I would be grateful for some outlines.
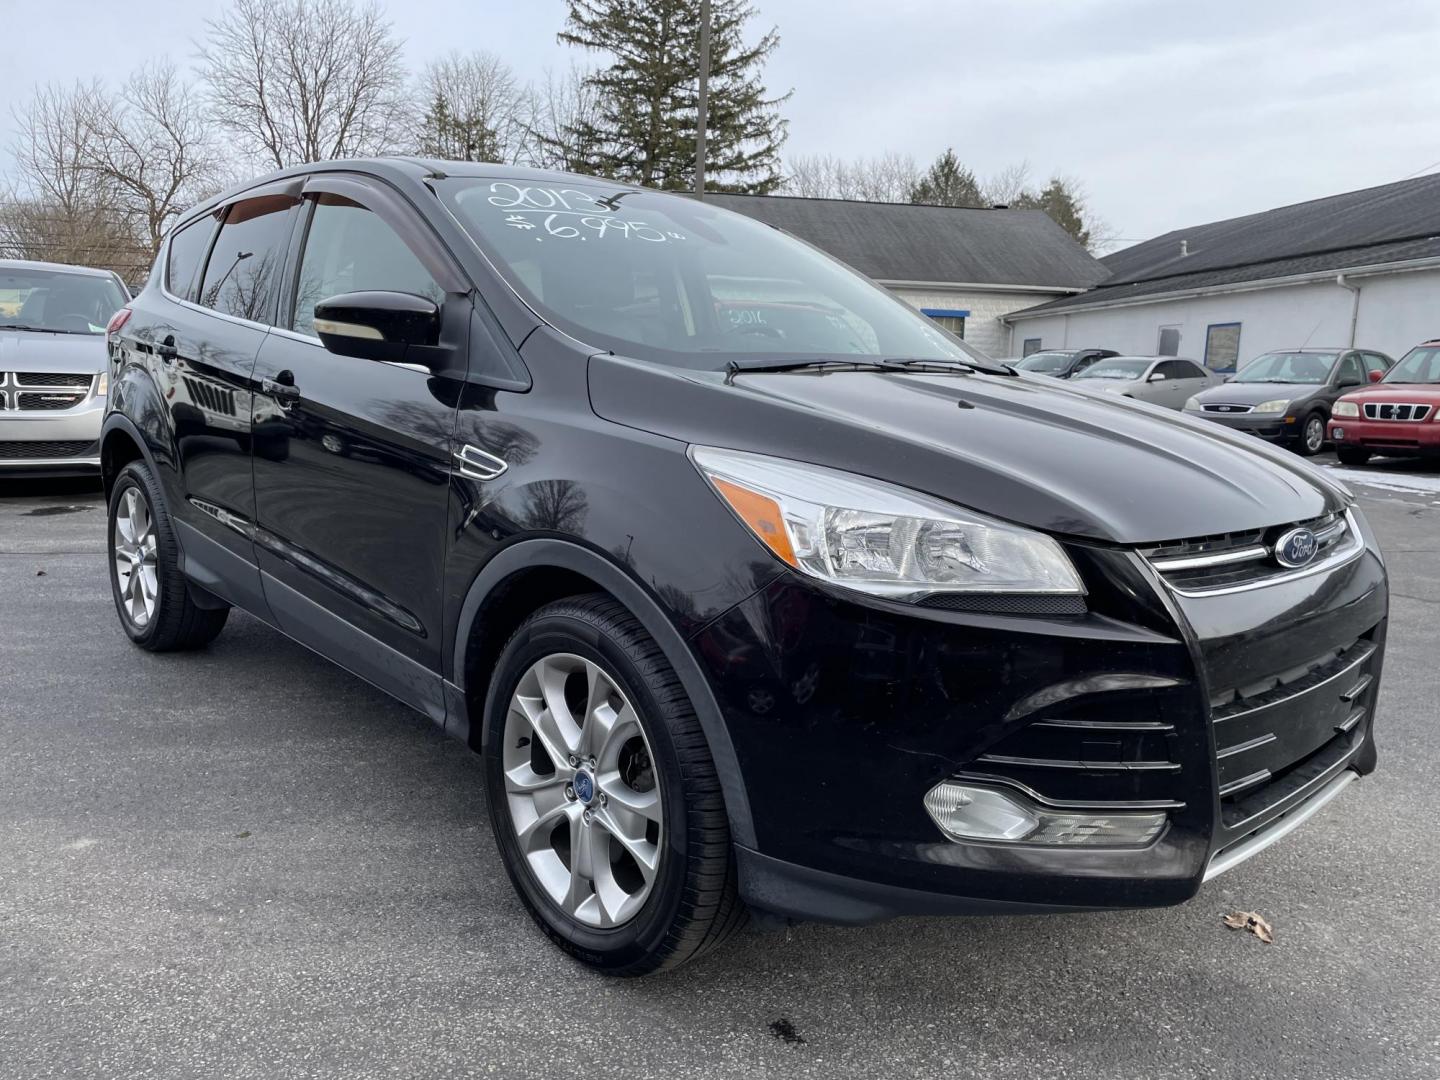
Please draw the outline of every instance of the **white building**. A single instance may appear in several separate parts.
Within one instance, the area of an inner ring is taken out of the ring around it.
[[[1043,349],[1103,347],[1130,354],[1190,356],[1220,371],[1235,367],[1277,348],[1360,346],[1400,357],[1415,343],[1440,336],[1440,176],[1428,176],[1172,232],[1104,258],[1108,278],[1085,294],[1057,299],[1007,316],[1006,351],[1015,356]]]
[[[777,196],[756,196],[706,193],[706,201],[771,224],[813,244],[889,288],[901,298],[993,357],[1019,356],[1009,349],[1009,328],[1002,319],[1010,313],[1047,301],[1075,295],[1105,279],[1107,271],[1043,211],[966,208]]]

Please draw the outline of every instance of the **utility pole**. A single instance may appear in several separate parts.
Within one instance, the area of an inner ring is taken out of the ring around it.
[[[697,116],[695,184],[695,196],[703,199],[705,191],[706,145],[706,133],[708,118],[708,86],[710,69],[711,0],[700,0],[700,47]]]

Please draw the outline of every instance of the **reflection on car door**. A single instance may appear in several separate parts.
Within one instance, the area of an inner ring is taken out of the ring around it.
[[[175,239],[182,251],[200,245],[204,271],[196,274],[194,265],[166,285],[182,292],[167,296],[162,317],[146,328],[156,360],[156,380],[168,404],[184,490],[170,501],[181,531],[182,546],[189,539],[184,530],[191,529],[253,568],[247,574],[237,565],[223,566],[227,556],[196,541],[189,544],[190,570],[227,599],[252,606],[261,600],[250,530],[254,510],[250,463],[250,401],[252,370],[274,313],[279,279],[299,203],[297,184],[294,192],[249,193],[208,218],[189,224]],[[218,218],[219,230],[208,243]]]
[[[463,291],[446,293],[437,279],[455,284],[455,271],[437,268],[429,248],[423,261],[400,235],[413,225],[394,196],[358,179],[316,178],[307,183],[301,242],[297,244],[294,276],[279,322],[258,357],[256,377],[267,389],[256,395],[255,487],[258,519],[257,548],[267,599],[282,629],[410,703],[422,705],[437,722],[444,718],[441,688],[442,586],[450,473],[450,440],[462,379],[438,376],[421,367],[339,356],[324,349],[313,329],[315,303],[334,295],[365,290],[392,290],[426,296],[468,320],[469,302]]]

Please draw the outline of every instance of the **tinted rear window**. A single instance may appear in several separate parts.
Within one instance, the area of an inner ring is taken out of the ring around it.
[[[262,323],[270,323],[279,275],[284,262],[296,200],[287,196],[263,196],[235,203],[229,208],[206,267],[199,302],[222,313]]]
[[[172,295],[188,300],[193,299],[197,273],[213,233],[214,217],[206,216],[188,225],[176,233],[170,241],[166,275],[166,288]]]

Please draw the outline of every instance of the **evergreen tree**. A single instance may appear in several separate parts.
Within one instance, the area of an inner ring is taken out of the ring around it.
[[[910,191],[910,203],[965,207],[983,207],[987,204],[974,173],[961,165],[952,149],[947,149],[930,167]]]
[[[599,148],[587,170],[661,189],[682,190],[693,187],[698,100],[700,0],[568,0],[569,10],[559,41],[609,55],[611,61],[586,77],[598,100],[596,114],[565,131],[571,142]],[[746,0],[712,0],[707,137],[707,188],[765,194],[781,184],[779,150],[787,130],[778,108],[790,96],[769,97],[761,78],[763,63],[779,42],[774,28],[751,46],[742,38],[745,25],[756,13]]]
[[[1088,249],[1091,244],[1091,231],[1085,220],[1085,211],[1082,195],[1061,177],[1053,177],[1039,193],[1023,192],[1011,205],[1018,209],[1039,209],[1045,212],[1063,228],[1079,243]]]

